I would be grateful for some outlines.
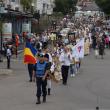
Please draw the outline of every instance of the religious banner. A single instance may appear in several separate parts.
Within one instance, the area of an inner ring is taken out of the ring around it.
[[[74,58],[76,56],[80,58],[84,58],[84,38],[83,38],[79,40],[76,45],[72,48]]]

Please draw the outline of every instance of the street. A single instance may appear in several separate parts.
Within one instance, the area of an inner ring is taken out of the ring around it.
[[[69,76],[68,85],[66,86],[62,85],[61,83],[57,84],[53,83],[52,91],[52,95],[51,95],[47,97],[47,102],[44,104],[38,105],[34,104],[36,103],[36,87],[35,83],[29,83],[28,80],[28,74],[26,65],[23,64],[22,58],[22,54],[19,55],[17,60],[13,60],[12,62],[12,66],[11,66],[13,71],[11,75],[10,73],[4,77],[2,76],[4,75],[0,75],[0,110],[95,110],[96,106],[99,106],[101,110],[110,110],[110,79],[109,81],[110,74],[109,70],[110,60],[109,55],[110,57],[110,51],[106,49],[106,54],[104,59],[95,59],[93,52],[90,56],[86,56],[82,63],[81,67],[80,72],[75,78],[70,78]],[[0,64],[0,68],[2,65],[6,66],[6,62],[4,60],[4,62]]]

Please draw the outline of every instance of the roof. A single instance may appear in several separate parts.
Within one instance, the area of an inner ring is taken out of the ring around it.
[[[101,11],[101,10],[95,2],[90,2],[92,3],[89,3],[82,7],[82,11]]]

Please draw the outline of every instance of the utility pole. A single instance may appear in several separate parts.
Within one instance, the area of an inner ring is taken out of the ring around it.
[[[0,47],[1,45],[0,50],[0,62],[2,62],[2,56],[1,58],[2,54],[2,48],[3,44],[2,31],[2,15],[3,11],[2,13],[3,9],[3,5],[4,5],[2,0],[0,2]]]

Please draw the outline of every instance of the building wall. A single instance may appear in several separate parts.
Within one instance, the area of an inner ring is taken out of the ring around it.
[[[37,0],[36,4],[35,7],[36,5],[36,10],[40,12],[40,14],[47,14],[48,13],[47,10],[51,12],[52,15],[53,12],[54,0]]]
[[[15,7],[18,7],[20,12],[21,11],[22,11],[23,8],[22,7],[20,4],[20,0],[5,0],[3,1],[5,5],[6,8],[8,6],[6,5],[11,5],[11,9],[15,10]]]

